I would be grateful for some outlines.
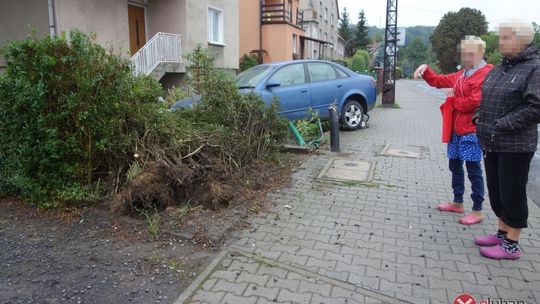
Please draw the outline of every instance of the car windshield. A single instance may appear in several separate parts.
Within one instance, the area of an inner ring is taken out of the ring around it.
[[[239,88],[252,88],[258,85],[261,81],[264,78],[270,73],[272,69],[267,65],[259,65],[245,71],[239,74],[236,78],[236,83]]]

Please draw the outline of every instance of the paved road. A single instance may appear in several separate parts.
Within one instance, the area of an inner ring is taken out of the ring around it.
[[[397,99],[401,109],[376,108],[372,114],[371,127],[365,130],[341,133],[342,149],[346,152],[338,156],[351,160],[363,160],[375,163],[372,182],[367,184],[343,183],[328,183],[317,178],[327,162],[336,155],[325,153],[314,154],[294,173],[292,185],[268,196],[277,206],[268,216],[252,219],[252,228],[243,232],[198,279],[177,303],[290,303],[451,303],[458,294],[466,292],[476,297],[477,301],[492,299],[515,300],[540,304],[540,208],[531,205],[530,227],[525,231],[521,243],[525,255],[518,261],[495,261],[480,257],[478,248],[473,242],[473,236],[494,232],[496,220],[492,212],[487,211],[485,223],[467,228],[457,223],[458,215],[440,213],[434,207],[437,203],[451,200],[450,174],[447,168],[446,147],[440,141],[440,101],[419,81],[397,81]],[[384,156],[379,153],[386,144],[408,145],[423,149],[424,157],[420,159]],[[469,199],[466,203],[467,210],[473,206]]]

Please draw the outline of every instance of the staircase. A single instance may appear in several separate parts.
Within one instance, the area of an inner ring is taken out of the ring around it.
[[[158,80],[162,78],[167,73],[176,73],[183,72],[181,49],[181,36],[182,35],[158,32],[136,53],[131,58],[133,74],[138,75],[149,75]]]

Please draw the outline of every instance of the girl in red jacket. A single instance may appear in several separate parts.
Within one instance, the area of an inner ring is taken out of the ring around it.
[[[485,76],[494,67],[483,60],[486,43],[476,36],[468,36],[460,43],[461,59],[463,69],[456,73],[445,75],[438,75],[425,64],[421,65],[414,73],[415,80],[420,76],[430,85],[437,88],[447,88],[447,99],[441,106],[441,111],[443,115],[443,142],[448,143],[447,150],[449,161],[449,168],[452,174],[452,185],[454,196],[453,202],[437,205],[438,210],[449,212],[464,213],[463,201],[464,189],[464,174],[463,163],[465,162],[469,179],[472,187],[471,197],[473,202],[472,212],[459,219],[459,223],[466,225],[478,224],[483,220],[482,205],[484,198],[484,183],[481,166],[482,152],[476,134],[476,127],[473,123],[473,114],[480,105],[481,99],[481,89]]]

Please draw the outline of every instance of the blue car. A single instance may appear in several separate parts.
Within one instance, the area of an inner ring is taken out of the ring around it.
[[[360,127],[366,113],[374,108],[376,100],[376,83],[372,77],[358,74],[340,65],[326,61],[301,60],[258,65],[239,74],[236,79],[236,83],[242,93],[254,93],[261,96],[266,103],[271,103],[275,97],[279,98],[281,109],[280,114],[291,120],[307,118],[310,108],[319,113],[320,118],[324,120],[328,118],[330,105],[337,101],[337,109],[342,127],[349,130],[354,130]]]

